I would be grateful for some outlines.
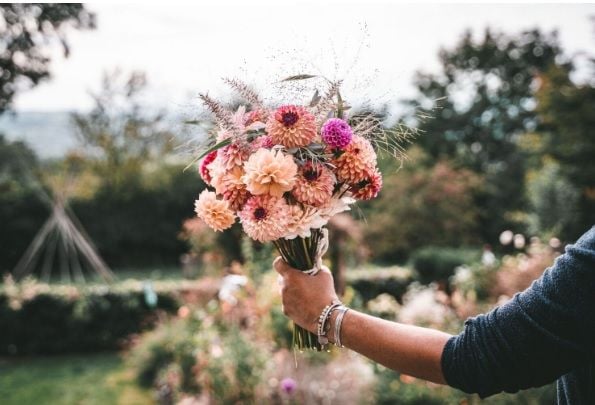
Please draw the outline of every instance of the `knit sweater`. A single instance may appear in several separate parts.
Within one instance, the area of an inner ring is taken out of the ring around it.
[[[469,393],[477,393],[483,398],[503,391],[513,393],[526,388],[542,386],[557,380],[558,404],[595,404],[595,225],[573,245],[568,246],[563,254],[526,290],[515,295],[510,301],[488,313],[468,319],[462,333],[449,339],[442,353],[442,370],[448,384]]]

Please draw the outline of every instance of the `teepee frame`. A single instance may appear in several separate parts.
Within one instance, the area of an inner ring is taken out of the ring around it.
[[[13,274],[18,281],[40,269],[41,279],[46,282],[50,281],[55,265],[59,268],[62,282],[70,282],[74,281],[85,282],[85,271],[98,274],[107,282],[111,282],[114,277],[112,272],[98,254],[86,232],[66,202],[65,197],[55,196],[51,205],[52,211],[50,216],[34,238],[22,257],[13,270]]]

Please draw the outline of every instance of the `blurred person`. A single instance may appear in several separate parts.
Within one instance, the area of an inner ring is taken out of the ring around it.
[[[343,313],[339,334],[341,344],[385,366],[405,374],[441,384],[447,384],[468,393],[478,393],[481,399],[503,391],[513,393],[523,389],[541,386],[557,380],[558,404],[595,404],[595,225],[571,246],[527,289],[488,313],[467,319],[463,331],[455,336],[436,330],[392,322],[352,310]],[[273,266],[281,276],[283,312],[296,323],[316,334],[319,315],[328,304],[338,301],[331,273],[325,268],[313,277],[290,267],[279,256]],[[336,342],[335,329],[340,311],[331,312],[327,336],[330,342]]]

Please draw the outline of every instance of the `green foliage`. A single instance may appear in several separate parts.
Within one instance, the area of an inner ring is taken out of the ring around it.
[[[175,311],[178,305],[174,292],[157,292],[158,296],[157,309],[147,307],[143,293],[139,286],[111,290],[106,287],[75,288],[51,287],[44,285],[26,284],[18,288],[8,283],[0,292],[0,322],[3,330],[0,336],[0,354],[8,355],[74,353],[117,349],[130,334],[137,333],[149,326],[155,320],[156,310]]]
[[[589,225],[595,223],[595,154],[595,139],[592,134],[595,126],[595,87],[593,83],[581,84],[573,83],[570,79],[570,72],[557,66],[553,66],[540,76],[541,85],[537,93],[537,110],[542,121],[540,128],[545,135],[545,152],[554,158],[560,164],[560,173],[572,187],[579,192],[578,198],[574,203],[569,201],[562,215],[567,221],[561,227],[559,236],[565,240],[575,240],[584,232]],[[595,63],[591,59],[590,64],[591,69],[595,68]],[[568,218],[569,213],[574,218]]]
[[[144,103],[147,80],[142,72],[133,72],[127,77],[123,77],[120,71],[104,75],[101,92],[92,95],[95,102],[94,108],[87,114],[75,113],[71,117],[81,143],[91,152],[95,170],[109,188],[124,188],[137,184],[145,167],[150,164],[158,163],[173,147],[173,135],[170,131],[166,122],[166,115],[164,111],[153,112]]]
[[[348,283],[362,299],[364,304],[373,299],[381,294],[388,294],[395,298],[397,301],[402,302],[402,297],[407,291],[408,286],[413,280],[411,272],[401,268],[397,268],[396,271],[384,270],[373,268],[360,271],[347,273],[348,279]]]
[[[0,395],[3,405],[44,404],[63,405],[86,404],[123,404],[136,405],[153,403],[151,394],[147,391],[140,389],[126,371],[123,363],[117,354],[109,353],[105,354],[59,356],[24,358],[4,358],[0,364]]]
[[[413,253],[411,260],[414,267],[417,273],[419,281],[424,284],[428,284],[434,281],[446,282],[453,275],[456,268],[464,264],[470,264],[480,259],[480,254],[478,249],[447,248],[441,247],[428,246]]]
[[[179,257],[188,249],[185,243],[177,238],[182,224],[185,219],[193,216],[193,201],[197,196],[202,184],[194,171],[183,171],[181,166],[163,166],[159,170],[170,173],[170,177],[150,187],[138,184],[123,188],[106,185],[100,188],[93,199],[73,200],[71,206],[90,236],[104,260],[112,267],[119,267],[123,266],[134,267],[162,265],[175,265],[179,263]]]
[[[428,244],[452,246],[464,245],[477,240],[478,231],[477,222],[478,212],[473,197],[479,186],[478,176],[467,170],[455,168],[444,160],[430,167],[425,166],[426,156],[418,150],[413,149],[410,153],[411,163],[398,172],[386,171],[384,187],[378,199],[370,204],[365,210],[367,214],[366,239],[373,241],[372,259],[384,262],[404,261],[412,251]]]
[[[560,165],[554,162],[548,162],[538,172],[531,176],[528,184],[527,191],[532,208],[529,218],[529,229],[532,234],[551,236],[568,235],[568,230],[576,225],[578,206],[580,194],[573,184],[561,173]]]
[[[255,403],[257,388],[260,384],[266,362],[263,350],[249,337],[243,332],[235,328],[222,328],[216,324],[209,324],[196,318],[174,320],[160,325],[157,329],[144,335],[141,341],[130,353],[130,362],[140,382],[145,386],[154,385],[162,393],[167,393],[169,400],[176,400],[182,394],[194,394],[205,392],[218,403]]]
[[[524,182],[527,156],[518,146],[518,141],[527,133],[536,129],[540,123],[535,106],[536,75],[554,66],[566,72],[571,68],[570,64],[560,63],[562,53],[556,33],[547,35],[536,30],[524,32],[513,36],[498,34],[488,30],[480,41],[475,41],[469,31],[455,48],[441,51],[440,56],[442,71],[436,75],[419,73],[416,83],[420,94],[413,104],[437,109],[431,113],[435,118],[420,122],[420,128],[427,132],[417,141],[434,159],[445,158],[452,159],[456,164],[474,171],[482,176],[484,183],[481,194],[474,201],[479,209],[481,235],[484,241],[494,242],[501,231],[518,225],[514,213],[527,209],[524,190]]]
[[[71,27],[79,29],[94,28],[95,22],[94,14],[85,9],[82,4],[38,4],[0,4],[0,17],[4,22],[0,38],[0,47],[2,51],[0,55],[0,115],[10,108],[15,95],[24,88],[30,88],[36,86],[43,80],[49,77],[49,65],[51,60],[48,56],[50,44],[61,43],[65,56],[69,55],[69,48],[66,39],[66,28]]]

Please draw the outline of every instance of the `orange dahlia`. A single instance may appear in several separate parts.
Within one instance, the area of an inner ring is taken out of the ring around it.
[[[211,170],[212,176],[211,184],[215,189],[216,193],[222,196],[224,200],[228,201],[231,209],[238,210],[246,201],[249,195],[246,185],[243,183],[242,178],[244,172],[241,166],[235,166],[230,170],[225,170],[220,166],[216,166]]]
[[[316,206],[320,206],[327,202],[332,196],[336,180],[334,175],[328,168],[321,164],[314,164],[311,162],[307,162],[299,170],[295,185],[292,191],[292,195],[301,203]]]
[[[352,185],[350,189],[354,198],[361,200],[369,200],[375,198],[378,194],[382,187],[382,176],[379,170],[376,167],[373,172],[369,173],[365,178],[356,184]]]
[[[366,139],[358,135],[354,135],[352,140],[342,153],[331,162],[336,166],[336,175],[339,180],[351,184],[355,184],[365,179],[369,173],[373,172],[375,168],[377,159],[376,154],[370,142]]]
[[[285,105],[277,109],[268,119],[266,129],[268,134],[272,139],[274,144],[279,144],[289,148],[306,146],[311,143],[317,134],[315,119],[314,115],[308,112],[304,107],[292,105]]]

